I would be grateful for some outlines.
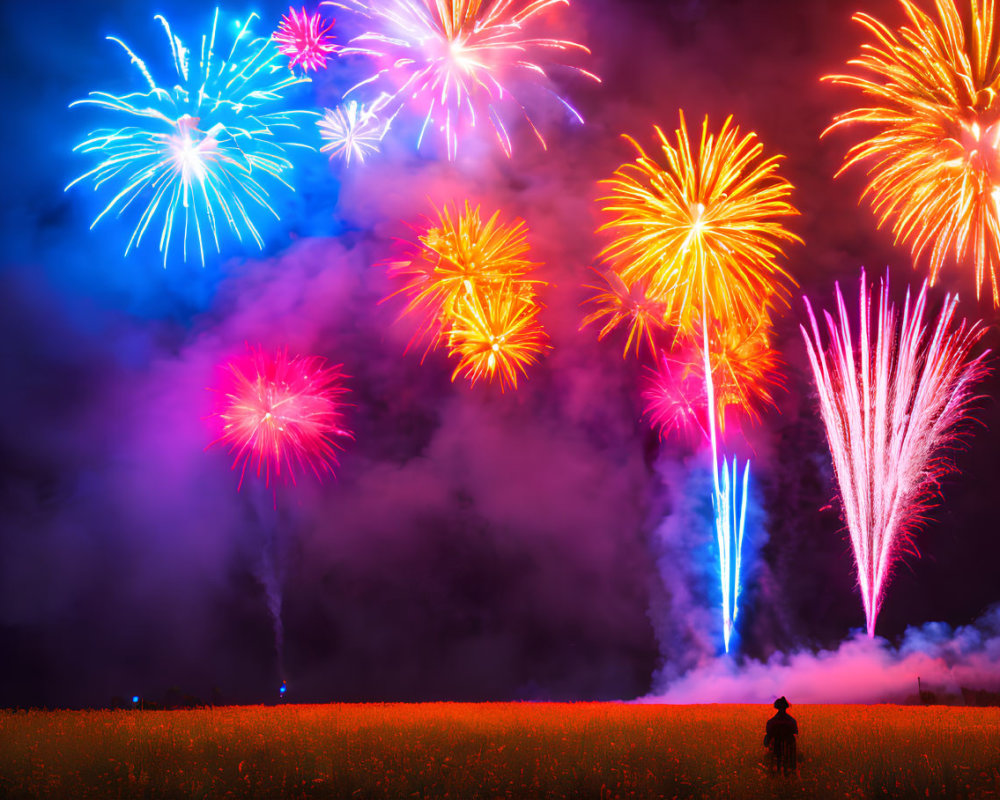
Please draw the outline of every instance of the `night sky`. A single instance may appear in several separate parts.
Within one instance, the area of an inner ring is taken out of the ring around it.
[[[888,590],[874,644],[858,640],[864,618],[801,334],[803,295],[830,308],[837,279],[853,302],[862,265],[874,279],[888,267],[897,298],[924,276],[861,204],[862,171],[833,178],[857,132],[819,133],[855,100],[848,90],[818,81],[858,53],[863,29],[851,20],[857,0],[579,0],[555,15],[562,35],[589,45],[600,86],[556,68],[555,84],[583,113],[586,125],[575,125],[554,101],[532,106],[550,145],[544,152],[524,126],[515,127],[513,159],[506,159],[488,136],[463,142],[457,162],[448,163],[433,140],[417,151],[413,119],[394,125],[381,156],[348,170],[317,152],[296,157],[295,194],[277,198],[282,221],[264,226],[266,250],[243,250],[229,242],[204,266],[173,259],[166,269],[153,241],[123,259],[131,226],[109,219],[88,230],[101,205],[89,186],[63,187],[93,164],[71,148],[108,119],[68,104],[93,90],[138,91],[142,81],[107,35],[121,36],[160,75],[170,74],[169,49],[154,14],[163,13],[189,45],[211,22],[209,7],[179,0],[2,5],[5,187],[0,207],[0,707],[105,705],[114,696],[161,697],[168,687],[236,702],[274,701],[280,676],[265,585],[266,553],[276,553],[283,588],[284,668],[293,701],[710,698],[698,686],[698,675],[727,676],[727,699],[768,699],[771,683],[825,664],[861,677],[856,665],[896,667],[902,686],[916,653],[930,676],[962,661],[982,685],[1000,683],[1000,587],[994,502],[1000,440],[1000,378],[986,379],[967,441],[917,542],[921,555],[900,565]],[[789,223],[806,245],[789,247],[784,265],[801,286],[776,321],[787,391],[732,447],[755,460],[737,658],[723,660],[705,449],[691,441],[658,438],[641,416],[642,363],[621,358],[622,339],[579,329],[599,249],[598,183],[633,154],[622,132],[652,148],[654,123],[672,133],[681,107],[693,129],[707,112],[716,128],[728,114],[761,137],[767,154],[782,153],[799,215]],[[542,321],[555,347],[516,392],[450,380],[452,367],[443,353],[404,352],[412,332],[380,264],[433,206],[467,199],[527,220],[533,260],[543,262]],[[334,479],[268,491],[250,481],[239,494],[227,451],[213,447],[212,394],[221,364],[248,343],[326,357],[347,374],[352,431]],[[1000,350],[996,314],[987,299],[977,303],[970,270],[951,268],[930,293],[935,310],[948,290],[962,293],[961,313],[990,326],[984,345]],[[303,90],[307,106],[331,106],[358,77],[361,62],[343,60]],[[287,9],[280,3],[239,3],[223,10],[262,13],[261,34]],[[903,16],[895,0],[873,0],[864,9],[893,24]],[[815,681],[815,700],[832,684],[829,671]]]

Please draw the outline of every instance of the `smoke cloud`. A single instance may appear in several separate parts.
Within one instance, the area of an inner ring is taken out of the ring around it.
[[[765,661],[725,657],[709,659],[642,699],[646,702],[687,703],[767,703],[782,695],[797,703],[871,703],[912,701],[918,697],[918,685],[941,701],[944,695],[961,696],[963,689],[1000,691],[1000,606],[994,606],[973,624],[953,628],[941,622],[908,628],[897,646],[882,637],[871,638],[859,630],[835,649],[776,654]]]

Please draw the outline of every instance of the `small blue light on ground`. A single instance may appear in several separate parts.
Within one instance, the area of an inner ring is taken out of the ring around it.
[[[284,696],[287,690],[287,685],[285,681],[282,681],[282,683],[279,689],[280,696]]]
[[[132,698],[132,702],[133,704],[137,704],[138,703],[140,699],[138,695],[134,695]]]

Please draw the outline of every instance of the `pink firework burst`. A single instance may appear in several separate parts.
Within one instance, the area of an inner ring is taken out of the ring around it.
[[[326,69],[328,55],[340,49],[333,42],[328,33],[333,26],[334,20],[323,26],[324,21],[318,12],[310,16],[303,7],[298,13],[290,6],[288,14],[283,16],[272,38],[279,46],[279,52],[291,58],[289,66],[293,68],[298,64],[302,66],[303,71]]]
[[[341,396],[347,391],[341,383],[340,365],[330,367],[319,357],[288,357],[287,347],[271,353],[259,348],[248,347],[248,354],[225,364],[223,384],[219,391],[220,399],[214,415],[222,421],[222,433],[212,444],[224,443],[234,456],[233,470],[240,469],[240,489],[249,466],[270,485],[272,478],[295,482],[295,470],[308,467],[321,479],[321,471],[332,474],[336,463],[337,437],[354,438],[343,426]]]
[[[656,368],[647,368],[646,385],[641,395],[645,403],[644,413],[663,438],[673,429],[685,435],[697,431],[708,440],[703,420],[707,406],[703,375],[697,375],[685,365],[671,360],[666,353],[661,353]]]

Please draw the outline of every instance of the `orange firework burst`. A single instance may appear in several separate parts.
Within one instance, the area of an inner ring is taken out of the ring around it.
[[[548,349],[547,336],[537,320],[540,308],[532,299],[521,296],[505,287],[484,297],[471,293],[457,305],[447,335],[449,352],[461,358],[451,378],[463,373],[473,385],[479,378],[498,379],[502,390],[508,385],[516,389],[519,372],[526,376],[526,367],[535,363],[540,355]]]
[[[599,229],[613,231],[616,237],[602,252],[628,288],[644,280],[649,294],[664,304],[664,315],[684,331],[693,330],[703,308],[710,318],[725,320],[734,319],[750,327],[773,298],[786,299],[788,274],[776,264],[784,242],[801,241],[781,225],[781,218],[798,213],[786,200],[793,187],[776,174],[780,156],[760,160],[763,148],[753,132],[741,137],[739,128],[728,117],[718,134],[709,133],[707,117],[703,123],[699,150],[693,151],[682,112],[674,146],[659,127],[655,127],[666,162],[665,167],[649,156],[635,140],[626,136],[640,154],[634,163],[623,164],[606,183],[612,192],[602,199],[604,211],[612,217]]]
[[[419,312],[424,316],[423,331],[439,327],[453,314],[456,304],[463,296],[491,290],[508,283],[517,291],[533,293],[533,282],[526,276],[538,266],[524,258],[529,249],[526,238],[527,228],[523,220],[517,219],[508,225],[501,224],[499,210],[483,223],[479,205],[473,208],[467,200],[462,213],[447,206],[437,212],[437,225],[429,221],[423,233],[418,236],[419,245],[409,245],[403,259],[388,263],[390,275],[407,279],[406,284],[398,291],[410,299],[403,313]]]
[[[895,31],[862,12],[854,16],[875,38],[851,64],[863,71],[861,76],[835,75],[825,79],[861,90],[868,105],[837,116],[829,129],[858,122],[875,125],[874,136],[852,147],[840,172],[859,162],[868,162],[870,180],[864,194],[871,198],[880,226],[890,225],[897,241],[909,243],[915,261],[928,257],[932,284],[946,260],[974,264],[978,297],[988,269],[995,307],[1000,304],[996,274],[1000,253],[1000,59],[993,0],[973,0],[964,19],[953,0],[934,0],[934,14],[926,13],[908,0],[900,0],[911,24]]]
[[[650,296],[643,281],[628,287],[616,272],[598,273],[607,285],[603,287],[590,285],[584,286],[598,293],[587,300],[598,307],[583,319],[581,328],[596,322],[604,322],[598,334],[599,342],[620,325],[628,324],[628,334],[623,351],[623,357],[633,345],[638,356],[642,342],[646,343],[651,354],[657,353],[655,334],[667,328],[664,304],[656,298]]]
[[[460,360],[452,378],[464,373],[473,384],[481,378],[498,379],[502,389],[509,385],[517,388],[517,378],[548,349],[547,337],[536,319],[540,309],[535,290],[545,283],[529,277],[539,265],[528,260],[527,227],[520,218],[505,225],[498,210],[485,222],[479,208],[466,202],[463,212],[446,207],[437,212],[437,223],[429,222],[418,238],[419,244],[409,246],[404,258],[388,263],[390,275],[407,281],[397,293],[409,298],[403,313],[418,313],[423,317],[415,338],[430,334],[432,347],[441,343]]]

